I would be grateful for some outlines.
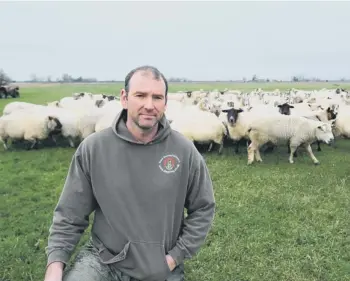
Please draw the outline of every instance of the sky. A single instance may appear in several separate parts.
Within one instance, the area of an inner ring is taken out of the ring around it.
[[[49,1],[45,2],[0,2],[0,24],[1,28],[0,47],[0,67],[14,80],[28,80],[33,73],[40,77],[52,76],[54,80],[66,73],[76,77],[94,77],[101,80],[123,80],[128,72],[135,67],[146,64],[156,66],[167,77],[182,77],[193,80],[232,80],[245,78],[250,79],[255,73],[258,78],[289,79],[294,75],[301,75],[326,79],[350,78],[350,2],[296,2],[292,1],[264,2],[199,2],[159,1],[149,2],[59,2]]]

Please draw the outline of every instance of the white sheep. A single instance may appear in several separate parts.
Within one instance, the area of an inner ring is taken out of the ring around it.
[[[248,131],[251,142],[248,148],[248,165],[254,161],[254,155],[257,161],[262,162],[259,150],[260,146],[269,142],[271,142],[276,145],[281,141],[285,142],[289,140],[290,150],[289,162],[294,164],[293,155],[295,151],[299,146],[303,145],[316,166],[319,162],[312,152],[311,143],[317,140],[330,144],[334,142],[334,136],[332,132],[331,123],[327,123],[319,121],[316,121],[302,117],[295,116],[279,115],[281,116],[262,117],[258,120],[255,120],[250,126]]]
[[[337,117],[334,123],[334,134],[337,138],[338,137],[350,138],[350,110],[349,112],[350,106],[346,106],[342,108],[342,109],[337,116]]]
[[[321,109],[313,111],[307,113],[303,113],[299,112],[298,114],[294,114],[293,116],[299,116],[303,117],[317,121],[327,122],[331,120],[335,120],[336,119],[339,106],[337,105],[332,105],[324,109],[321,106]],[[317,151],[321,151],[320,141],[316,141],[317,143]],[[288,153],[290,153],[289,146],[288,147]],[[297,154],[295,151],[294,156],[297,156]]]
[[[6,105],[3,110],[3,115],[7,115],[10,114],[15,111],[28,108],[37,107],[41,107],[41,105],[34,104],[34,103],[25,102],[21,102],[15,101],[17,102],[11,102]]]
[[[95,132],[98,132],[112,126],[113,122],[115,119],[118,113],[117,111],[107,111],[105,114],[100,117],[96,123],[95,128]]]
[[[249,127],[254,121],[259,119],[264,115],[270,115],[271,113],[258,112],[260,113],[252,112],[248,112],[241,109],[229,108],[231,109],[224,109],[219,117],[220,120],[226,125],[227,129],[227,137],[232,140],[236,144],[235,149],[235,153],[239,153],[239,146],[241,141],[245,141],[248,146],[249,138],[248,131]]]
[[[8,149],[7,142],[9,139],[14,140],[26,140],[31,142],[32,144],[29,149],[31,149],[36,145],[38,141],[46,139],[49,136],[50,132],[60,130],[62,125],[58,119],[42,112],[33,113],[29,115],[24,111],[19,110],[8,115],[0,116],[0,140],[6,150]]]
[[[223,141],[226,134],[226,128],[219,118],[210,112],[197,110],[192,112],[184,112],[182,116],[175,119],[171,124],[172,129],[173,129],[184,135],[186,137],[193,142],[202,143],[210,143],[208,151],[211,151],[213,144],[213,142],[220,145],[218,153],[221,154],[223,147]]]
[[[96,122],[95,127],[95,132],[101,131],[102,130],[111,126],[116,116],[123,108],[120,102],[116,100],[112,100],[102,107],[103,113],[98,119]]]

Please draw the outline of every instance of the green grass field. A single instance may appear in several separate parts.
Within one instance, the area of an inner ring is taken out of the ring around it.
[[[235,155],[232,147],[225,148],[223,155],[219,156],[216,152],[204,153],[214,184],[217,207],[214,223],[205,244],[198,255],[186,263],[186,281],[343,281],[350,280],[350,222],[349,218],[350,202],[350,141],[339,140],[336,148],[322,146],[323,151],[319,152],[314,149],[315,156],[320,160],[321,165],[315,166],[306,154],[301,152],[293,165],[289,164],[286,148],[282,147],[270,154],[262,155],[264,163],[247,166],[246,151],[242,147],[240,155]],[[46,258],[44,250],[53,212],[63,186],[71,158],[76,149],[51,147],[30,151],[18,149],[4,151],[1,145],[0,155],[0,281],[16,281],[43,280]],[[59,99],[78,91],[102,92],[114,94],[118,94],[122,84],[108,84],[104,85],[62,85],[21,87],[21,99],[0,100],[0,111],[10,101],[27,101],[41,104]],[[260,87],[267,90],[292,88],[319,89],[333,86],[325,83],[311,84],[216,84],[170,84],[170,92],[185,89],[222,89],[226,88],[249,89]],[[79,246],[86,241],[88,233],[85,233]],[[340,85],[349,89],[350,85]]]

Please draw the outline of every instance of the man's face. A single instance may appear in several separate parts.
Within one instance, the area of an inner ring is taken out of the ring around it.
[[[133,123],[143,130],[149,130],[155,126],[163,116],[166,109],[165,91],[166,89],[163,79],[155,80],[151,72],[138,71],[134,74],[130,80],[129,87],[129,92],[127,96],[124,88],[121,92],[121,101],[124,109],[128,109],[128,119],[130,118]]]

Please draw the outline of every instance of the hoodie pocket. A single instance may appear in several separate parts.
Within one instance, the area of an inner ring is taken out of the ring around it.
[[[118,255],[114,255],[100,242],[99,241],[98,248],[99,255],[101,259],[101,261],[105,264],[110,264],[118,262],[124,260],[126,257],[129,249],[130,243],[131,242],[126,243],[122,251],[117,254]]]
[[[116,266],[121,268],[125,273],[139,280],[150,281],[163,281],[167,279],[171,272],[166,260],[165,248],[162,244],[154,242],[131,241],[129,247],[128,252],[126,258],[119,262],[120,263]]]
[[[114,266],[126,274],[136,279],[146,281],[164,281],[171,275],[171,271],[167,263],[164,245],[160,243],[154,242],[132,241],[127,242],[119,253],[115,255],[110,252],[100,241],[96,241],[99,254],[102,263]]]

